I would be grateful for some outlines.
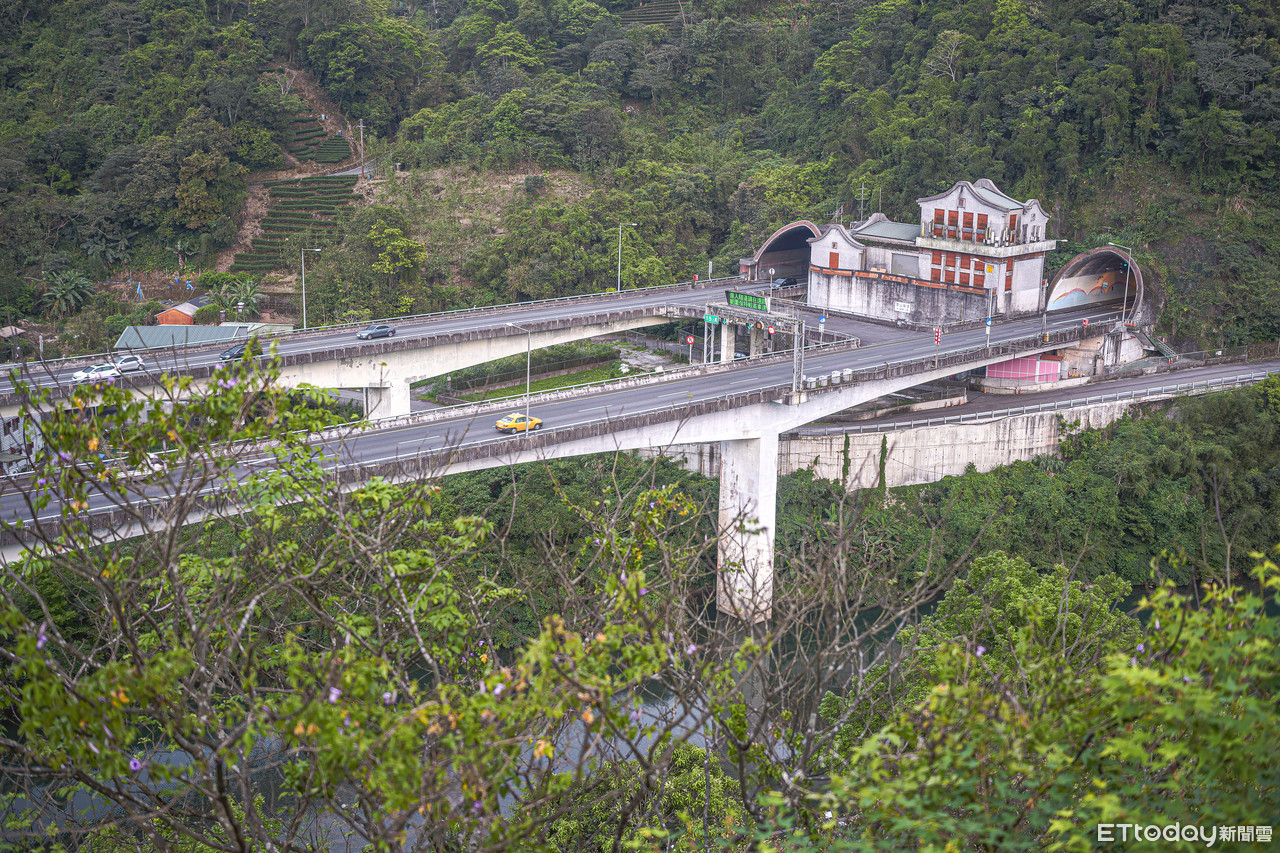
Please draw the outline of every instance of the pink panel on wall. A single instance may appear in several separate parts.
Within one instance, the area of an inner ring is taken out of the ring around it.
[[[1055,381],[1060,377],[1060,361],[1040,361],[1038,357],[1022,357],[987,366],[987,378],[1046,382]]]

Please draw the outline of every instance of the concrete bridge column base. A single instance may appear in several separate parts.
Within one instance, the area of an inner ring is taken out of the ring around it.
[[[736,324],[724,323],[721,326],[720,351],[720,363],[731,363],[734,361],[737,329]]]
[[[717,607],[723,612],[735,614],[751,624],[769,618],[772,604],[774,544],[777,495],[778,433],[770,433],[759,438],[721,441],[720,487],[718,523],[719,533]]]
[[[384,418],[410,414],[410,385],[406,382],[395,382],[382,386],[369,386],[364,389],[365,399],[365,414],[367,418]]]

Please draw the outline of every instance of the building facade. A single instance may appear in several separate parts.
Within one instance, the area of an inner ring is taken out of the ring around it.
[[[1034,313],[1045,309],[1044,257],[1057,243],[1046,236],[1048,217],[1037,200],[1019,201],[1002,193],[990,180],[960,181],[943,194],[919,199],[919,223],[894,222],[879,213],[848,228],[840,224],[823,225],[809,240],[809,302],[879,319],[900,319],[915,323],[956,323],[990,316]],[[743,260],[748,267],[768,261],[764,258]]]

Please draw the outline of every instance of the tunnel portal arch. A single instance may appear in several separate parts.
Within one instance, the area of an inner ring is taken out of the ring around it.
[[[809,220],[803,220],[790,223],[778,229],[766,240],[753,258],[743,260],[743,272],[751,280],[767,280],[770,276],[769,270],[773,268],[775,277],[801,276],[807,275],[810,259],[810,240],[821,235],[821,229]]]
[[[1046,299],[1046,311],[1063,310],[1096,303],[1120,300],[1127,305],[1126,318],[1135,323],[1142,324],[1154,321],[1152,309],[1147,300],[1147,290],[1142,269],[1125,250],[1104,246],[1079,254],[1066,263],[1054,276],[1048,288]]]

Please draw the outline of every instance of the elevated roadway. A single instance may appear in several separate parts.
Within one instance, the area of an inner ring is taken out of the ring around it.
[[[1085,335],[1085,318],[1095,330],[1119,319],[1116,309],[1105,306],[1052,316],[1043,332],[1041,317],[1006,322],[992,329],[990,346],[982,329],[947,334],[939,348],[930,336],[905,331],[899,340],[861,348],[835,346],[808,351],[803,373],[814,375],[850,370],[853,380],[816,391],[794,391],[792,359],[788,356],[707,366],[677,373],[550,393],[528,400],[532,414],[542,419],[548,428],[526,436],[498,435],[493,425],[498,412],[523,408],[518,401],[480,404],[387,419],[358,434],[323,439],[342,477],[355,483],[375,474],[391,477],[420,476],[424,468],[438,474],[607,451],[717,441],[721,447],[720,530],[721,606],[753,619],[764,618],[772,602],[773,522],[776,504],[778,434],[891,392],[986,364],[1073,344]],[[135,535],[138,514],[106,494],[91,497],[88,511],[93,525],[114,530],[118,536]],[[0,498],[0,512],[4,521],[31,520],[21,495]],[[38,520],[56,522],[62,515],[59,507]],[[760,529],[745,533],[743,521],[757,519]],[[16,544],[15,531],[7,530],[9,544]]]
[[[701,318],[707,302],[723,300],[724,290],[741,286],[741,279],[733,278],[464,310],[388,320],[398,329],[395,337],[361,342],[354,336],[367,324],[347,325],[287,333],[262,339],[273,345],[282,365],[281,381],[290,384],[306,383],[322,387],[368,389],[382,416],[408,413],[409,383],[523,352],[528,345],[537,348],[688,318]],[[125,375],[120,382],[142,389],[152,384],[160,374],[185,374],[203,382],[222,364],[219,354],[229,346],[225,344],[146,351],[147,371]],[[16,367],[25,371],[24,380],[35,386],[50,389],[55,399],[68,396],[76,369],[107,359],[100,357],[11,365],[0,373],[0,415],[11,416],[22,407],[9,372]]]

